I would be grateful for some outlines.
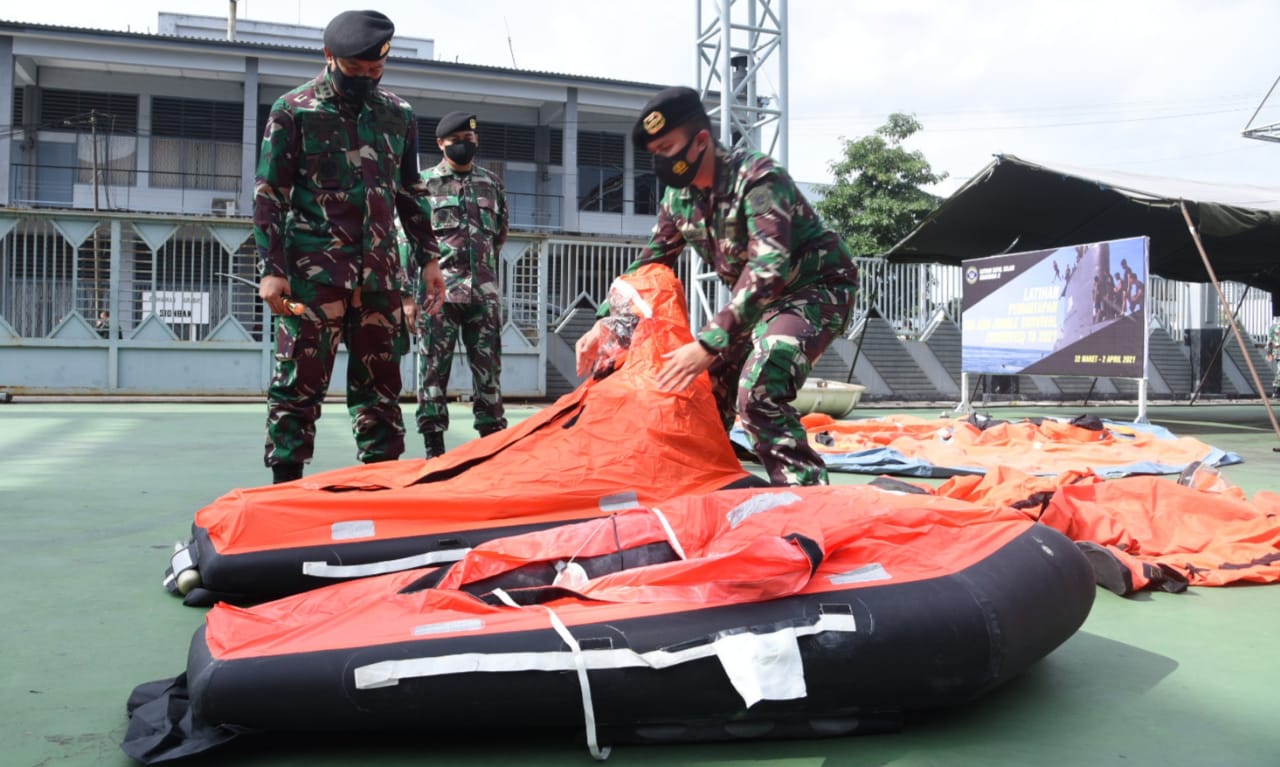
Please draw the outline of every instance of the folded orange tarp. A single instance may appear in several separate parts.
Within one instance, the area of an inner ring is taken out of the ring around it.
[[[920,488],[930,493],[986,504],[1002,504],[1019,508],[1078,542],[1092,561],[1101,586],[1125,595],[1148,587],[1178,592],[1188,586],[1218,586],[1240,582],[1274,583],[1280,581],[1280,494],[1263,490],[1250,499],[1207,466],[1186,474],[1180,481],[1150,476],[1136,476],[1103,481],[1091,474],[1069,473],[1055,477],[1035,477],[1005,466],[983,476],[954,477],[936,488]]]

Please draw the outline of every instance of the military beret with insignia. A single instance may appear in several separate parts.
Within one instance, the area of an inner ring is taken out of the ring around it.
[[[644,107],[631,133],[633,144],[639,150],[645,150],[648,143],[668,133],[695,118],[707,119],[706,111],[696,91],[688,87],[678,86],[665,89],[656,94]]]
[[[476,116],[472,113],[461,111],[454,111],[444,116],[437,125],[435,132],[436,138],[443,138],[455,132],[476,131],[478,125]]]
[[[365,10],[361,11],[346,11],[331,19],[324,32],[323,43],[331,55],[337,58],[351,58],[375,62],[385,57],[390,49],[390,41],[394,33],[394,23],[385,15],[377,11]]]

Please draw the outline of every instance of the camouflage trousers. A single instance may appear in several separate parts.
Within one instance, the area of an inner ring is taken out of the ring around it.
[[[727,430],[738,414],[772,485],[812,485],[829,483],[823,458],[812,448],[796,410],[791,405],[819,357],[847,325],[851,309],[851,290],[813,290],[766,314],[754,328],[750,337],[736,340],[723,350],[709,369],[717,404]]]
[[[474,301],[467,303],[445,303],[437,316],[423,315],[419,323],[418,361],[419,381],[417,393],[418,404],[415,415],[418,431],[424,433],[448,430],[449,416],[446,397],[455,348],[460,334],[465,349],[472,378],[474,429],[483,432],[507,427],[501,392],[501,305],[496,301]]]
[[[308,307],[302,316],[276,316],[276,348],[274,374],[268,392],[265,456],[266,465],[309,462],[314,452],[315,427],[329,385],[339,344],[343,341],[348,349],[346,402],[357,447],[356,458],[363,462],[396,459],[405,451],[403,418],[398,400],[401,387],[400,360],[409,347],[399,292],[362,293],[334,287],[292,280],[292,296]]]

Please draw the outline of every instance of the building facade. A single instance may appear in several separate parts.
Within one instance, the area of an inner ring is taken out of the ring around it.
[[[160,14],[160,35],[0,22],[0,178],[0,206],[116,210],[190,215],[247,216],[251,209],[254,171],[265,119],[276,97],[316,75],[323,66],[319,29],[239,21],[231,40],[223,18]],[[503,178],[510,196],[512,224],[515,229],[637,237],[648,234],[659,194],[648,155],[634,153],[626,135],[636,112],[661,85],[434,61],[431,40],[397,37],[382,84],[412,104],[423,136],[420,161],[424,167],[440,160],[433,139],[436,120],[452,110],[476,111],[482,122],[479,162]]]

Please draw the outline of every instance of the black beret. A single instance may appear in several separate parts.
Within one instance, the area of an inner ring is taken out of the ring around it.
[[[477,117],[472,113],[461,111],[454,111],[444,116],[437,125],[435,132],[436,138],[443,138],[454,132],[471,131],[477,130]]]
[[[385,15],[377,11],[365,10],[361,11],[346,11],[331,19],[324,32],[323,43],[331,55],[337,58],[351,58],[370,61],[376,61],[385,57],[390,49],[390,41],[394,33],[394,23]]]
[[[643,108],[631,134],[634,146],[640,150],[644,150],[648,143],[668,133],[695,118],[699,117],[706,119],[706,111],[696,91],[688,87],[678,86],[665,89],[656,94]]]

